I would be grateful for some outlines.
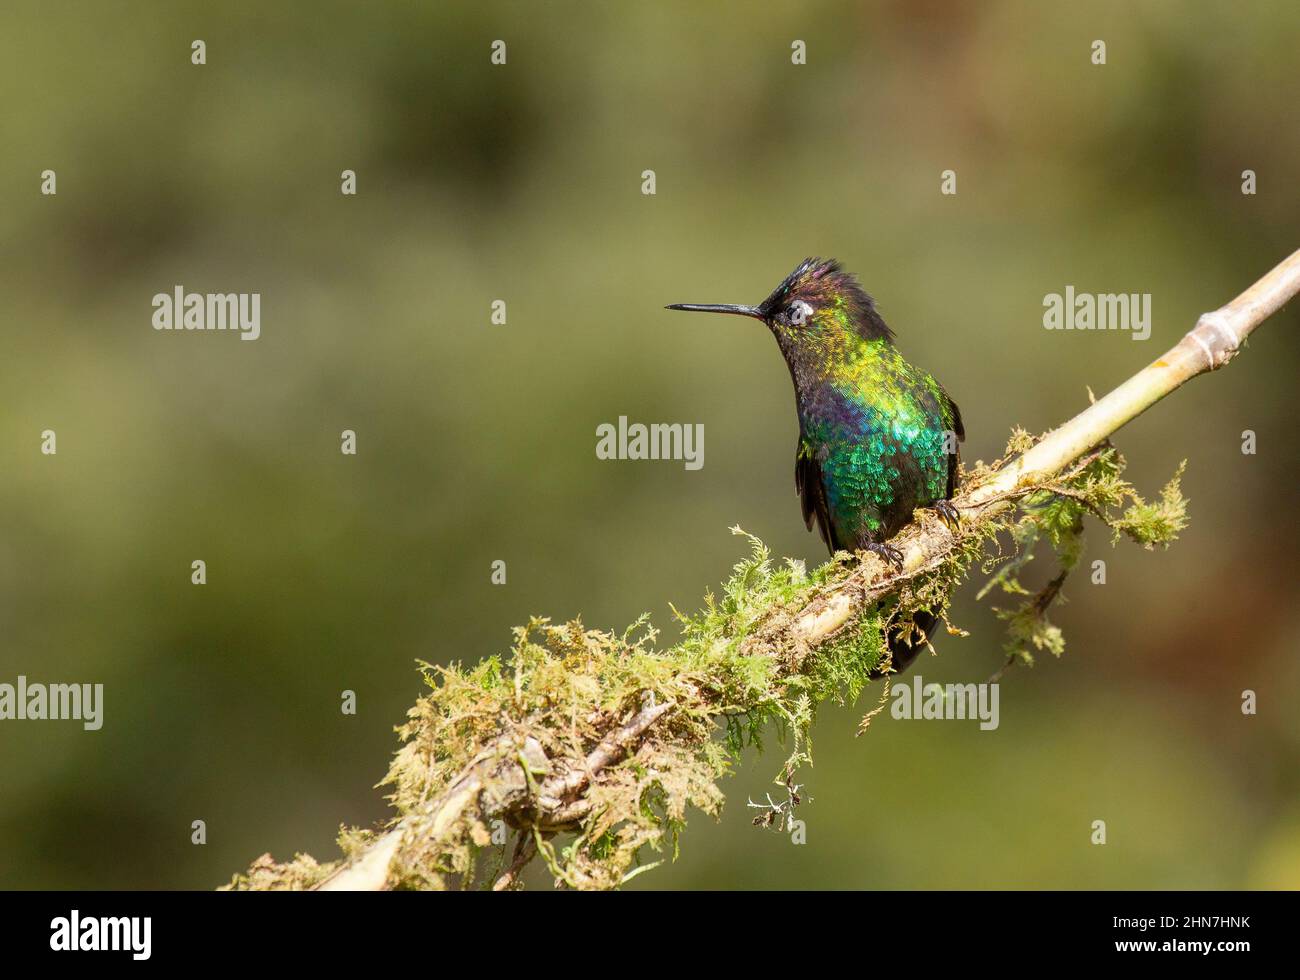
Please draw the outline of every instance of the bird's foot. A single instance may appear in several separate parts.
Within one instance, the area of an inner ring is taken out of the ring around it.
[[[958,528],[960,524],[960,513],[950,500],[946,499],[942,499],[935,503],[934,508],[941,520],[952,529]]]
[[[875,554],[887,563],[893,565],[897,571],[901,571],[903,567],[904,554],[899,550],[885,543],[868,542],[864,546],[864,550]]]

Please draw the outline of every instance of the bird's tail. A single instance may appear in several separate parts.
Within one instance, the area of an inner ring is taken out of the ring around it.
[[[926,649],[938,620],[937,615],[925,610],[919,610],[913,614],[912,622],[919,633],[913,631],[907,639],[891,629],[886,630],[888,646],[891,654],[892,672],[903,673],[922,651]],[[885,675],[883,664],[871,673],[871,678],[878,678]]]

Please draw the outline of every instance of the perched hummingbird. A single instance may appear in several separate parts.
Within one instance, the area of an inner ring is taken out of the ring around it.
[[[910,521],[915,507],[934,507],[945,521],[955,522],[958,514],[951,503],[958,465],[957,442],[965,437],[958,407],[934,378],[906,361],[894,346],[893,335],[865,290],[834,260],[808,259],[802,262],[760,305],[673,304],[668,309],[742,315],[763,321],[775,337],[793,378],[799,426],[794,478],[808,529],[815,523],[830,550],[868,550],[901,567],[902,554],[887,542]],[[904,670],[925,645],[919,638],[910,644],[888,631],[893,670]],[[927,639],[937,620],[930,612],[917,612],[913,621]]]

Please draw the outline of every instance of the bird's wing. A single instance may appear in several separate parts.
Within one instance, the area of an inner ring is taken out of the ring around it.
[[[917,387],[917,396],[923,411],[927,413],[931,419],[936,420],[946,429],[954,432],[958,442],[963,441],[965,436],[964,426],[959,408],[940,383],[931,375],[921,373]],[[948,456],[946,491],[945,497],[951,499],[955,491],[960,454],[957,450]]]
[[[959,442],[964,440],[965,435],[964,427],[959,408],[955,402],[940,385],[940,389],[951,415],[951,424]],[[951,499],[955,491],[960,454],[955,451],[949,456],[947,491],[947,497]]]
[[[963,441],[965,436],[964,426],[959,408],[955,402],[940,385],[940,390],[946,402],[948,408],[951,414],[951,423],[959,441]]]
[[[811,530],[815,520],[821,536],[832,552],[836,550],[832,532],[821,467],[810,448],[801,437],[796,452],[795,480],[797,492],[800,496],[803,517],[807,528]]]

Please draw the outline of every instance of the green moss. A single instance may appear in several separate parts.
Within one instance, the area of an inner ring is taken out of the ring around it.
[[[855,570],[845,554],[809,572],[799,561],[774,562],[762,541],[734,527],[749,543],[749,555],[736,564],[727,582],[692,615],[673,610],[681,633],[675,645],[662,646],[646,615],[620,633],[589,629],[579,620],[556,624],[539,617],[514,630],[510,652],[468,667],[421,665],[428,688],[397,731],[402,743],[384,780],[395,817],[421,831],[408,833],[387,883],[394,888],[488,887],[509,862],[508,837],[524,853],[533,846],[558,886],[610,889],[675,854],[689,808],[716,815],[724,802],[719,783],[740,753],[773,733],[789,753],[774,780],[786,788],[786,800],[764,806],[756,824],[783,826],[799,801],[795,772],[812,761],[808,734],[820,703],[856,703],[887,652],[882,633],[923,608],[943,615],[950,596],[979,561],[991,576],[984,590],[1025,597],[1015,608],[995,610],[1006,624],[1008,656],[1030,663],[1038,651],[1061,655],[1065,638],[1046,616],[1083,552],[1084,517],[1090,515],[1146,547],[1169,544],[1186,524],[1186,504],[1179,490],[1180,468],[1156,502],[1147,504],[1123,478],[1123,457],[1107,445],[1011,507],[964,522],[954,546],[931,569],[899,582],[892,593],[815,650],[794,649],[782,631],[794,614]],[[560,804],[538,804],[548,780],[584,772],[592,749],[643,710],[671,705],[631,747]],[[227,888],[309,888],[335,869],[301,854],[285,865],[264,856]],[[435,834],[418,821],[471,768],[483,776],[476,802]],[[1021,582],[1038,550],[1052,552],[1059,571],[1036,591]],[[1035,441],[1022,430],[1014,431],[1003,461],[974,469],[964,482],[967,489]],[[369,832],[345,830],[339,840],[347,858],[374,840]]]
[[[1169,546],[1187,524],[1186,501],[1179,488],[1185,460],[1162,490],[1159,501],[1148,504],[1123,477],[1125,458],[1108,443],[1077,464],[1069,473],[1020,501],[1017,516],[1008,528],[1014,550],[979,593],[980,599],[993,589],[1029,597],[1013,608],[995,608],[995,614],[1006,623],[1006,651],[1010,661],[1032,664],[1036,653],[1045,651],[1059,657],[1064,652],[1065,636],[1047,617],[1051,606],[1063,600],[1063,584],[1080,561],[1085,546],[1084,517],[1091,514],[1110,528],[1112,545],[1125,536],[1149,549]],[[1055,555],[1058,573],[1036,591],[1025,587],[1020,577],[1033,559],[1041,542]],[[1007,452],[1025,450],[1023,433],[1015,433]]]

